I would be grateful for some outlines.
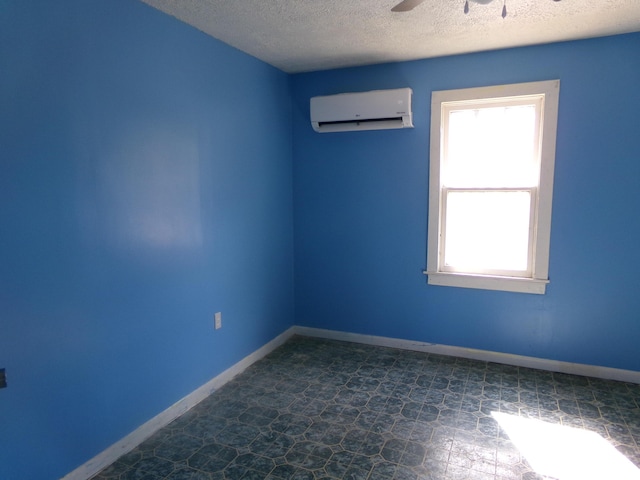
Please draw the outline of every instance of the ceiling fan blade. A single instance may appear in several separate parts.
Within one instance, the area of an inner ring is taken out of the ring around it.
[[[425,0],[403,0],[392,8],[391,11],[394,12],[405,12],[409,11],[413,9],[422,3]]]

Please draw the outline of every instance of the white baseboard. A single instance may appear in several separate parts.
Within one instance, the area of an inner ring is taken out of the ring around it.
[[[275,338],[231,367],[198,388],[159,414],[148,421],[126,436],[96,456],[63,477],[62,480],[84,480],[88,479],[110,465],[123,455],[132,450],[156,432],[189,410],[251,365],[265,356],[287,341],[294,333],[293,326]]]
[[[357,343],[411,350],[478,360],[544,370],[626,382],[640,384],[640,372],[636,371],[559,361],[511,354],[429,343],[337,331],[298,326],[293,326],[293,333],[299,335],[346,341]]]

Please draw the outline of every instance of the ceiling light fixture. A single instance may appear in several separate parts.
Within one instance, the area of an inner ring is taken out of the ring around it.
[[[470,0],[473,2],[482,5],[486,5],[492,2],[494,0]],[[506,1],[507,0],[503,0],[503,6],[501,15],[503,19],[507,16]],[[468,14],[470,9],[469,4],[469,0],[465,0],[464,9],[464,14]],[[560,0],[555,0],[558,1]]]
[[[393,12],[407,12],[414,9],[426,0],[402,0],[390,10]],[[494,0],[471,0],[472,2],[483,5],[486,5],[492,2]],[[504,19],[507,15],[506,0],[503,0],[502,17]],[[469,0],[465,0],[464,9],[464,13],[468,14],[470,9],[469,6]],[[555,2],[559,2],[562,0],[552,0]]]

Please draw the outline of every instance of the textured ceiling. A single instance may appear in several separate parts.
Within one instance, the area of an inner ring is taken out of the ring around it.
[[[289,73],[293,73],[425,58],[503,48],[594,37],[640,31],[640,0],[494,0],[486,6],[470,1],[470,12],[464,15],[464,0],[426,0],[411,12],[395,13],[390,10],[400,0],[141,0],[187,23],[220,40]],[[501,16],[504,1],[508,12],[506,19]]]

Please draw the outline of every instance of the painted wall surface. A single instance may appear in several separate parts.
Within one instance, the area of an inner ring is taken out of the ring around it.
[[[285,74],[219,42],[138,1],[129,0],[0,1],[0,367],[6,368],[8,388],[0,390],[0,479],[43,479],[63,476],[293,325],[293,262],[291,116],[289,78]],[[223,313],[223,329],[213,332],[213,313]]]
[[[640,263],[640,188],[640,151],[638,113],[640,109],[640,33],[621,36],[420,61],[295,75],[293,79],[294,105],[294,192],[296,319],[298,325],[414,340],[640,371],[640,299],[637,276]],[[544,296],[426,285],[425,275],[427,235],[430,95],[435,90],[546,80],[561,80],[550,260],[550,284]],[[414,129],[326,134],[313,133],[309,120],[309,98],[318,95],[401,87],[413,88]]]

